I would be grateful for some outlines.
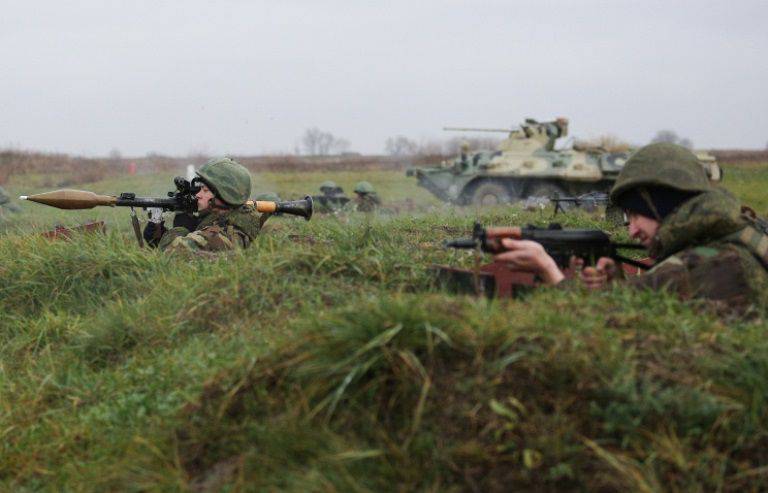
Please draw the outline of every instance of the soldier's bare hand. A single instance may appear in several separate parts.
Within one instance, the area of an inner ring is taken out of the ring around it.
[[[547,284],[556,284],[563,280],[564,276],[550,255],[546,253],[542,245],[536,242],[528,240],[517,240],[505,238],[501,240],[505,251],[493,257],[497,261],[508,263],[512,269],[536,274]]]
[[[617,267],[616,263],[613,259],[606,257],[600,257],[596,265],[596,268],[605,272],[608,282],[612,282],[616,278],[617,272]]]
[[[569,260],[569,267],[573,273],[581,272],[584,267],[584,261],[581,257],[571,256]]]
[[[595,266],[586,267],[582,270],[581,275],[582,282],[588,289],[595,290],[603,289],[615,278],[616,268],[616,264],[611,258],[601,257]]]

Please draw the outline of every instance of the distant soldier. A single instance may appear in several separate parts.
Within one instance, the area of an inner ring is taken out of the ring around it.
[[[350,200],[344,193],[343,188],[339,186],[333,181],[327,180],[320,185],[321,195],[314,196],[316,211],[324,213],[334,213],[343,209],[344,207]]]
[[[258,194],[254,196],[254,201],[264,201],[279,202],[280,198],[278,194],[274,192],[263,192]]]
[[[344,195],[343,188],[339,186],[333,181],[327,180],[322,183],[319,188],[322,194],[327,197],[335,197]]]
[[[373,186],[368,181],[361,181],[356,184],[354,190],[356,197],[352,200],[351,204],[353,204],[354,210],[360,212],[373,212],[379,209],[381,202]]]
[[[465,141],[460,144],[460,153],[458,161],[456,163],[454,170],[457,173],[461,173],[467,170],[470,166],[470,155],[469,157],[470,146],[468,142]]]
[[[696,156],[684,147],[666,143],[659,143],[643,147],[632,155],[619,175],[610,195],[611,201],[623,209],[628,219],[628,234],[645,246],[656,263],[648,273],[628,279],[626,283],[637,288],[666,289],[684,299],[695,298],[707,300],[723,312],[745,315],[768,309],[768,237],[763,223],[744,211],[735,197],[725,190],[713,187]],[[558,284],[565,278],[554,261],[537,242],[523,240],[502,240],[507,251],[496,256],[497,260],[508,262],[515,268],[536,273],[546,284]],[[595,267],[586,267],[581,275],[586,286],[593,289],[600,288],[615,277],[618,271],[612,259],[600,258]]]
[[[2,187],[0,187],[0,217],[5,212],[10,212],[17,213],[22,209],[18,205],[12,202],[10,197]]]
[[[143,235],[152,246],[156,245],[162,250],[204,251],[211,252],[239,249],[248,247],[258,234],[262,222],[254,207],[245,203],[249,198],[251,187],[251,176],[247,169],[232,159],[219,157],[208,162],[197,171],[197,179],[200,184],[200,191],[196,194],[198,211],[196,215],[180,213],[174,217],[173,228],[166,230],[163,223],[161,210],[150,210],[150,221]]]

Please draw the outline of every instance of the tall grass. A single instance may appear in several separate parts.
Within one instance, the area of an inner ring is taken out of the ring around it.
[[[317,217],[310,222],[276,217],[250,250],[212,259],[176,257],[136,248],[125,225],[125,211],[117,211],[106,235],[81,235],[67,241],[48,241],[18,229],[0,238],[0,479],[0,489],[14,491],[195,490],[530,490],[737,491],[766,489],[768,351],[763,320],[726,323],[700,306],[681,303],[664,295],[616,290],[597,295],[543,288],[522,300],[503,302],[449,295],[436,290],[427,268],[431,263],[472,264],[472,254],[441,249],[443,239],[469,234],[476,211],[441,209],[412,216]],[[552,211],[529,213],[511,207],[479,212],[484,224],[544,223]],[[746,197],[763,178],[761,169],[727,174],[727,185]],[[568,226],[597,226],[600,220],[582,213],[558,217]],[[110,190],[144,182],[95,184]],[[31,220],[36,213],[26,205],[21,219]]]

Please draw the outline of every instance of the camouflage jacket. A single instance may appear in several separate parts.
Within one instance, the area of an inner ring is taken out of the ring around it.
[[[245,205],[235,209],[221,212],[213,211],[206,211],[200,215],[200,221],[196,229],[191,232],[183,227],[175,227],[165,232],[158,243],[159,249],[167,251],[216,252],[247,248],[258,233],[261,226],[259,215],[251,205]]]
[[[640,288],[660,289],[665,288],[676,293],[683,299],[697,298],[708,300],[719,312],[743,315],[768,308],[768,236],[741,212],[740,204],[729,192],[719,189],[703,193],[686,202],[662,221],[649,254],[658,262],[648,273],[628,280],[630,285]]]
[[[377,194],[373,193],[363,195],[359,195],[347,204],[352,206],[354,211],[363,212],[373,212],[377,210],[380,206],[381,202]]]

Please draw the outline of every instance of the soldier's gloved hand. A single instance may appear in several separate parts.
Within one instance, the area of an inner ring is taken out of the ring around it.
[[[150,222],[155,224],[159,224],[163,222],[163,208],[147,208],[148,219]]]
[[[178,213],[174,216],[173,223],[173,227],[183,227],[191,232],[196,230],[200,219],[189,213]]]
[[[155,223],[150,220],[146,225],[143,233],[143,237],[149,247],[157,247],[159,240],[165,232],[166,230],[162,221]]]

